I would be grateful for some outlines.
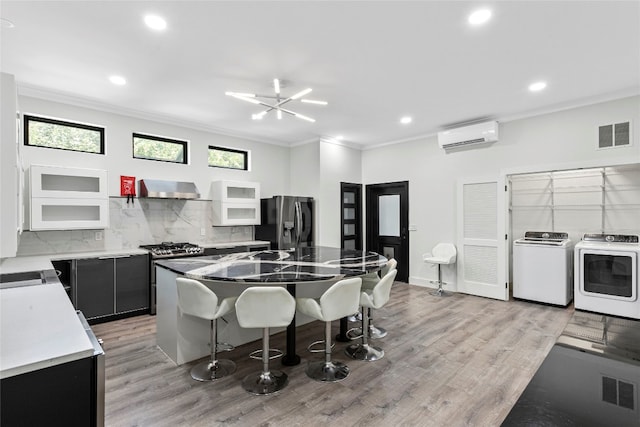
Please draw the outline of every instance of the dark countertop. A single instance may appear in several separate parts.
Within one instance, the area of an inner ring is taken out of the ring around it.
[[[355,276],[377,271],[387,263],[386,258],[374,252],[370,252],[326,247],[310,247],[291,250],[274,250],[196,257],[161,260],[157,260],[156,264],[179,274],[196,279],[260,283],[287,283],[338,280],[344,277]]]
[[[639,398],[640,386],[640,321],[593,313],[576,311],[550,352],[505,420],[502,426],[579,426],[583,427],[598,426],[640,426]]]

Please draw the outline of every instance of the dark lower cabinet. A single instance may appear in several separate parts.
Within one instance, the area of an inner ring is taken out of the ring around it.
[[[93,321],[100,318],[108,320],[117,315],[121,315],[132,312],[137,314],[141,311],[148,310],[150,305],[149,295],[150,289],[148,255],[131,255],[127,256],[80,259],[76,260],[75,277],[75,305],[77,309],[83,312],[86,318]]]
[[[0,423],[1,427],[22,426],[48,426],[85,427],[103,425],[99,420],[97,412],[97,397],[95,379],[95,358],[86,358],[59,365],[3,379],[0,382]]]
[[[93,258],[89,259],[78,259],[76,266],[76,309],[81,310],[87,319],[114,314],[115,301],[114,264],[114,258]]]
[[[115,289],[116,311],[118,313],[142,309],[149,308],[149,295],[150,289],[149,282],[149,261],[147,255],[137,255],[115,259]]]

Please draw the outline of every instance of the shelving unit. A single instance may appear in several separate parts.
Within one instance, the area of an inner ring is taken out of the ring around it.
[[[107,171],[103,170],[73,168],[54,166],[31,165],[30,172],[30,229],[34,231],[43,230],[97,229],[108,227],[108,206]]]
[[[517,175],[511,177],[511,216],[513,237],[517,238],[527,230],[556,231],[568,232],[573,241],[579,240],[585,232],[612,232],[637,228],[637,219],[640,215],[640,165],[625,166]]]
[[[211,188],[213,215],[213,225],[218,226],[251,225],[255,225],[260,224],[260,184],[255,182],[225,181],[214,181]]]

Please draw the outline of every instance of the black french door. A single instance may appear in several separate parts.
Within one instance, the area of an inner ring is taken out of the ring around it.
[[[409,207],[408,194],[408,181],[366,185],[366,206],[367,250],[378,252],[388,258],[394,258],[398,263],[396,280],[408,283],[409,269],[409,249],[408,216]]]

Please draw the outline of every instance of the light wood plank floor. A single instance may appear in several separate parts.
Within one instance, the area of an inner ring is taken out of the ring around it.
[[[235,374],[212,383],[203,383],[192,380],[189,374],[191,364],[178,367],[157,348],[155,338],[155,316],[141,316],[93,326],[94,330],[103,341],[106,354],[106,426],[311,426],[320,425],[359,426],[494,426],[500,425],[569,320],[573,310],[519,301],[502,302],[460,294],[442,298],[430,295],[426,288],[395,282],[389,304],[375,312],[376,323],[388,329],[388,337],[373,342],[386,350],[385,358],[375,362],[352,361],[343,354],[344,343],[336,343],[334,358],[347,363],[351,370],[350,376],[342,382],[326,384],[307,379],[304,371],[307,361],[321,359],[323,355],[306,353],[308,342],[322,338],[323,324],[316,322],[298,328],[297,345],[303,360],[297,367],[282,367],[277,359],[272,366],[289,374],[289,385],[280,394],[268,396],[251,396],[240,387],[243,376],[260,369],[261,363],[246,356],[261,345],[258,341],[220,355],[235,361],[238,368]],[[284,332],[272,337],[272,347],[284,348]],[[338,322],[334,322],[334,332],[338,331]]]

